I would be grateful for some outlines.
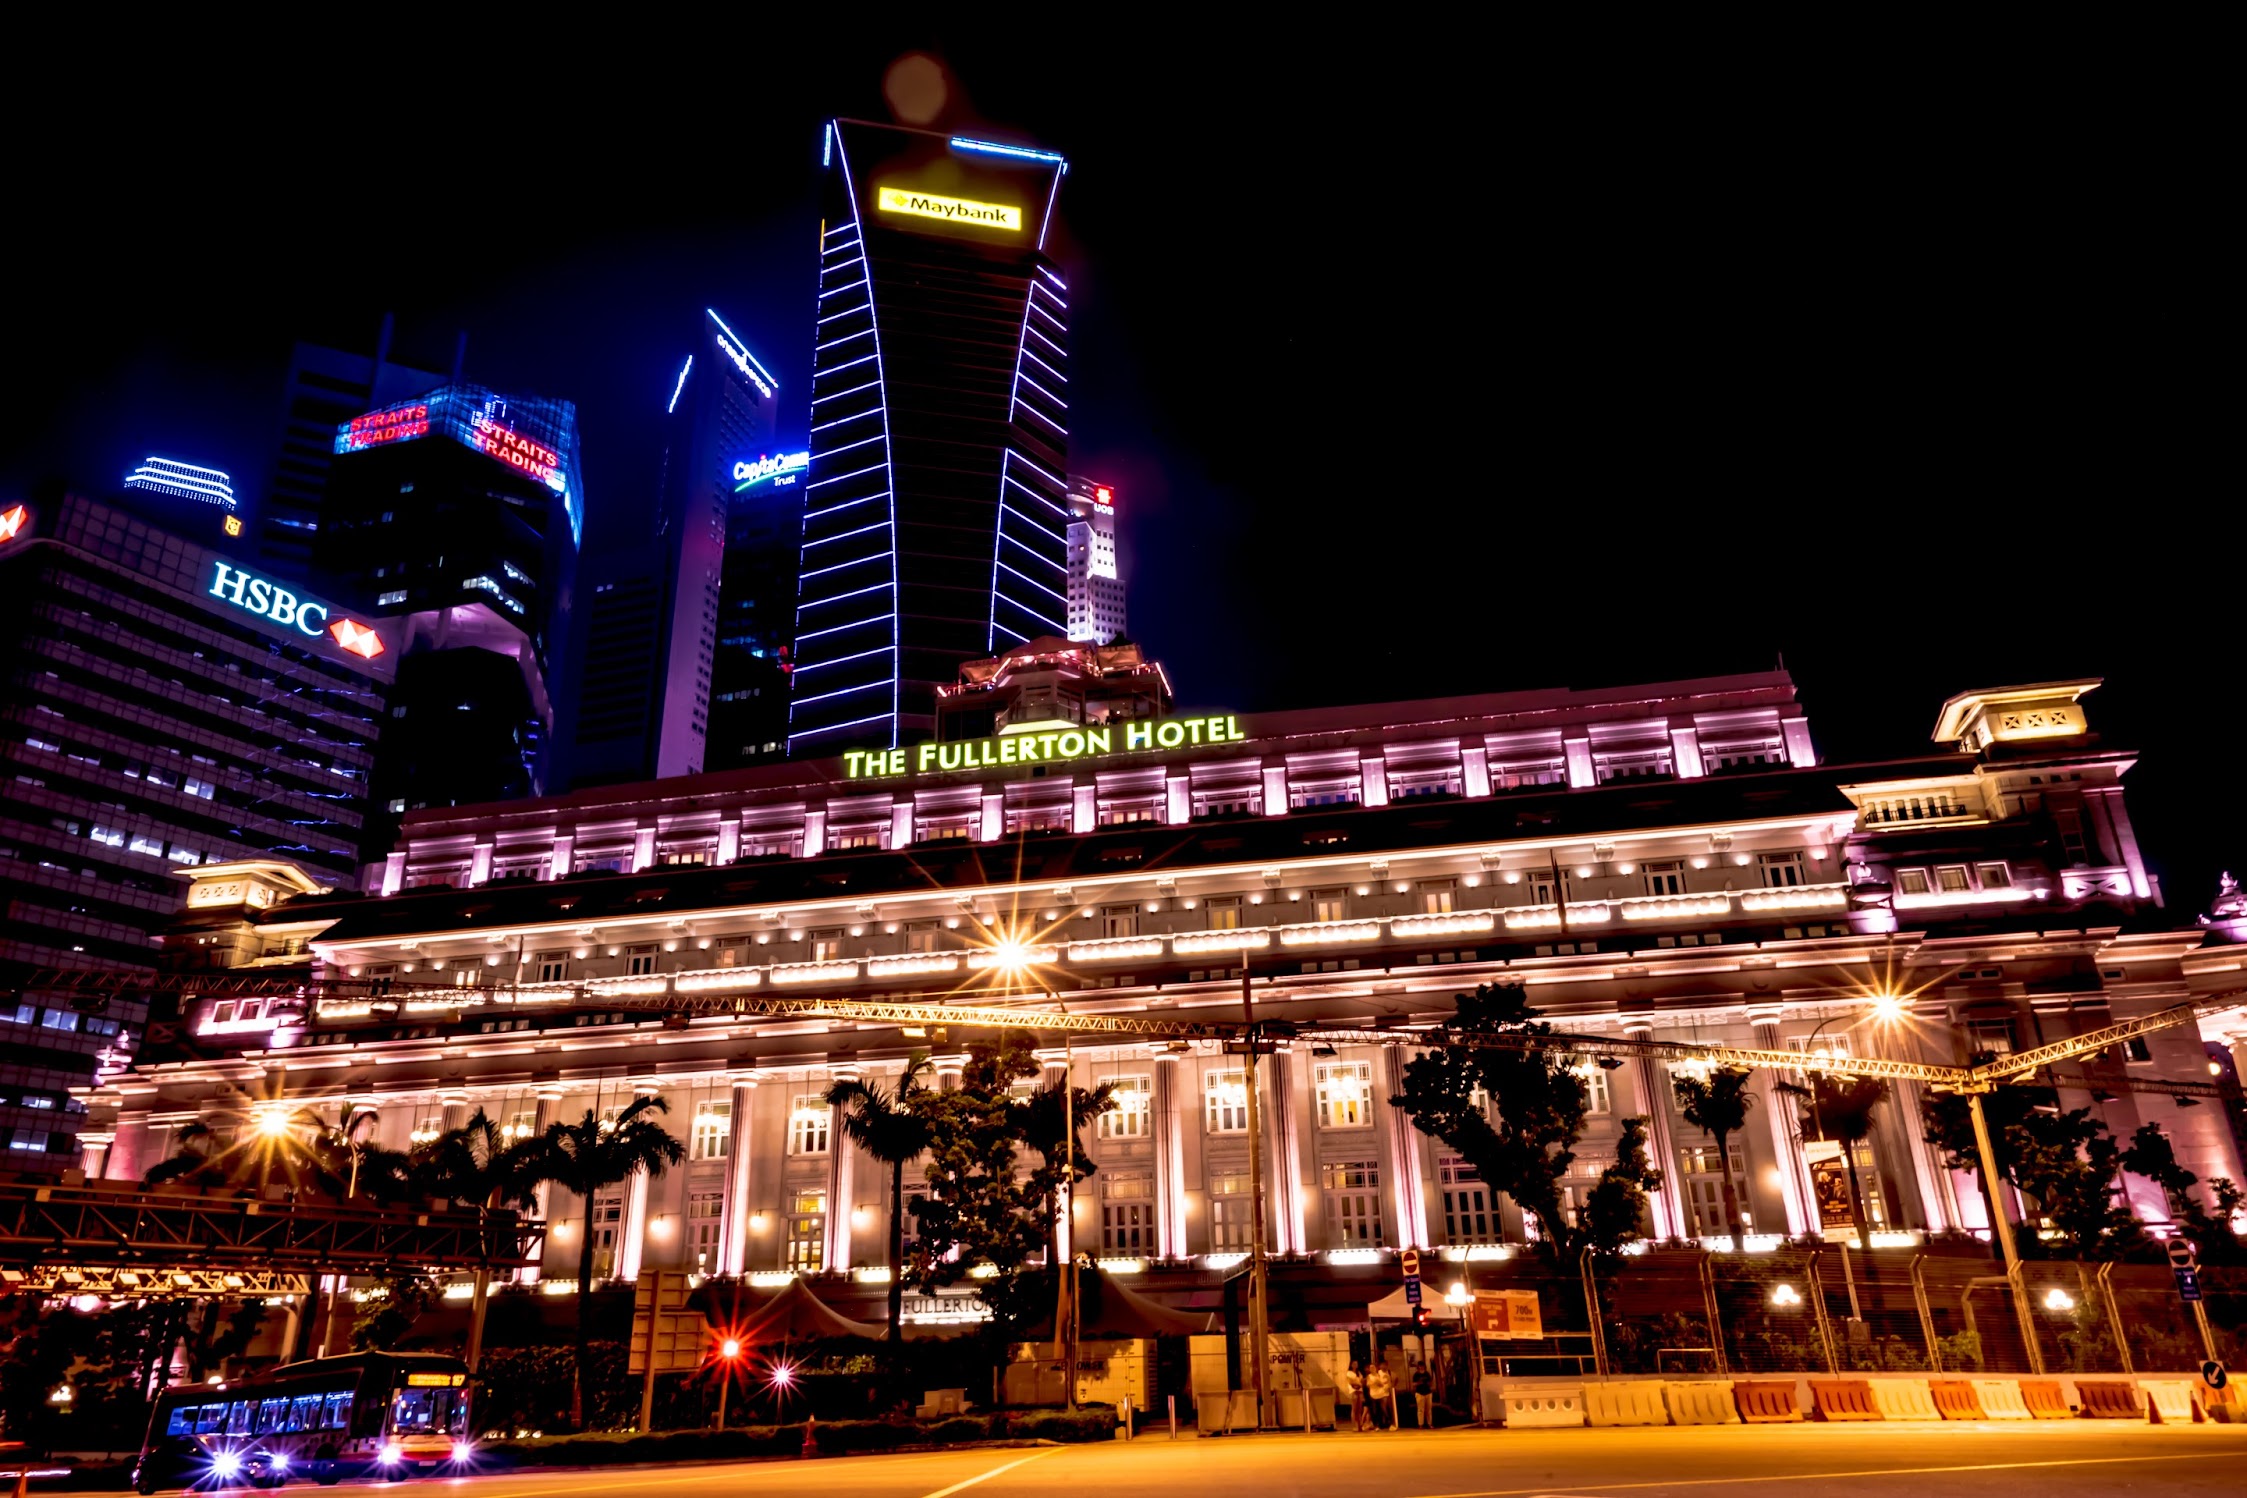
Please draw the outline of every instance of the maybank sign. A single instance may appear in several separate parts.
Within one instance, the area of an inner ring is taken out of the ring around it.
[[[1009,765],[1068,761],[1108,755],[1242,741],[1246,736],[1234,715],[1170,718],[1083,728],[1025,729],[991,738],[953,743],[926,742],[909,748],[844,753],[846,779],[880,778],[912,774],[939,773]]]
[[[1016,231],[1023,228],[1022,210],[1017,206],[993,204],[894,187],[879,187],[876,192],[876,205],[881,212],[900,214]]]

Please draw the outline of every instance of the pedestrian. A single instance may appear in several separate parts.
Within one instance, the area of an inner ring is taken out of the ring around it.
[[[1421,1429],[1433,1429],[1433,1382],[1430,1369],[1424,1360],[1415,1364],[1412,1374],[1412,1390],[1415,1397],[1416,1411],[1416,1426]]]
[[[1371,1406],[1374,1425],[1379,1429],[1390,1429],[1395,1416],[1394,1393],[1394,1381],[1384,1363],[1375,1363],[1366,1381],[1367,1396]]]
[[[1351,1422],[1354,1430],[1361,1431],[1368,1429],[1365,1380],[1359,1363],[1353,1360],[1341,1376],[1344,1391],[1350,1404]]]

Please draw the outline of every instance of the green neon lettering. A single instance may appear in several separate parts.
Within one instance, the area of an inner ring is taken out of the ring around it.
[[[1087,753],[1098,754],[1105,754],[1113,751],[1113,729],[1106,727],[1085,729],[1085,747]]]
[[[1011,764],[1016,762],[1018,745],[1018,741],[1012,738],[1007,738],[999,740],[999,764]]]
[[[1126,726],[1126,750],[1151,747],[1153,740],[1153,729],[1151,725],[1143,723],[1136,723]]]
[[[958,744],[946,744],[939,747],[939,768],[947,771],[956,770],[962,767],[966,752],[965,747]]]
[[[863,772],[862,763],[867,756],[864,751],[846,751],[846,778],[860,778]]]
[[[1202,741],[1203,729],[1208,720],[1199,719],[1189,719],[1185,726],[1189,742],[1198,746]]]
[[[1055,740],[1060,736],[1052,731],[1037,735],[1040,746],[1040,754],[1042,758],[1049,759],[1054,757]]]
[[[1007,742],[1017,744],[1016,757],[1018,762],[1025,763],[1038,761],[1041,757],[1039,750],[1038,736],[1033,734],[1014,739],[1010,738]]]
[[[1174,720],[1168,720],[1157,725],[1155,731],[1155,740],[1158,746],[1164,748],[1176,748],[1184,742],[1185,730],[1182,724]]]
[[[1085,733],[1075,730],[1069,730],[1058,735],[1060,757],[1065,758],[1081,757],[1085,750]]]
[[[917,766],[917,773],[925,773],[930,769],[935,757],[935,752],[938,747],[932,740],[918,745]]]

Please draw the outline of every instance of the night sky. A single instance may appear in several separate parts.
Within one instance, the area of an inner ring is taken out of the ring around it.
[[[104,78],[45,75],[11,98],[11,293],[0,316],[15,393],[0,426],[0,496],[57,476],[99,493],[148,451],[225,467],[253,507],[269,479],[289,344],[299,336],[369,350],[383,312],[398,316],[398,357],[446,369],[463,330],[471,378],[579,403],[592,545],[630,516],[653,477],[649,436],[703,305],[715,306],[780,375],[791,442],[801,444],[812,332],[820,121],[833,113],[887,120],[884,71],[915,48],[943,59],[950,85],[936,125],[1057,148],[1071,158],[1056,249],[1072,284],[1074,468],[1118,485],[1134,635],[1169,666],[1187,707],[1242,711],[1765,669],[1784,656],[1829,759],[1920,752],[1942,697],[1973,686],[2104,675],[2087,709],[2106,740],[2142,750],[2131,799],[2174,914],[2203,910],[2219,867],[2247,861],[2247,803],[2227,762],[2240,654],[2237,464],[2220,462],[2240,338],[2225,200],[2191,88],[2015,69],[1766,75],[1744,66],[1645,87],[1638,67],[1441,38],[1225,42],[1152,21],[1029,51],[1020,40],[899,32],[838,47],[743,32],[508,58],[428,45],[375,59],[329,45],[285,65],[211,59],[192,87],[129,88],[135,64],[103,55]]]

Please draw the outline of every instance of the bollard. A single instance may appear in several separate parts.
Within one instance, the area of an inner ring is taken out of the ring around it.
[[[1127,1442],[1131,1441],[1135,1435],[1132,1400],[1127,1393],[1120,1401],[1119,1410],[1122,1438]]]
[[[1177,1439],[1177,1426],[1176,1397],[1174,1393],[1168,1396],[1169,1425],[1170,1433],[1169,1438],[1174,1441]]]
[[[816,1424],[816,1415],[807,1415],[803,1442],[800,1454],[803,1459],[815,1458],[818,1454],[815,1436]]]

